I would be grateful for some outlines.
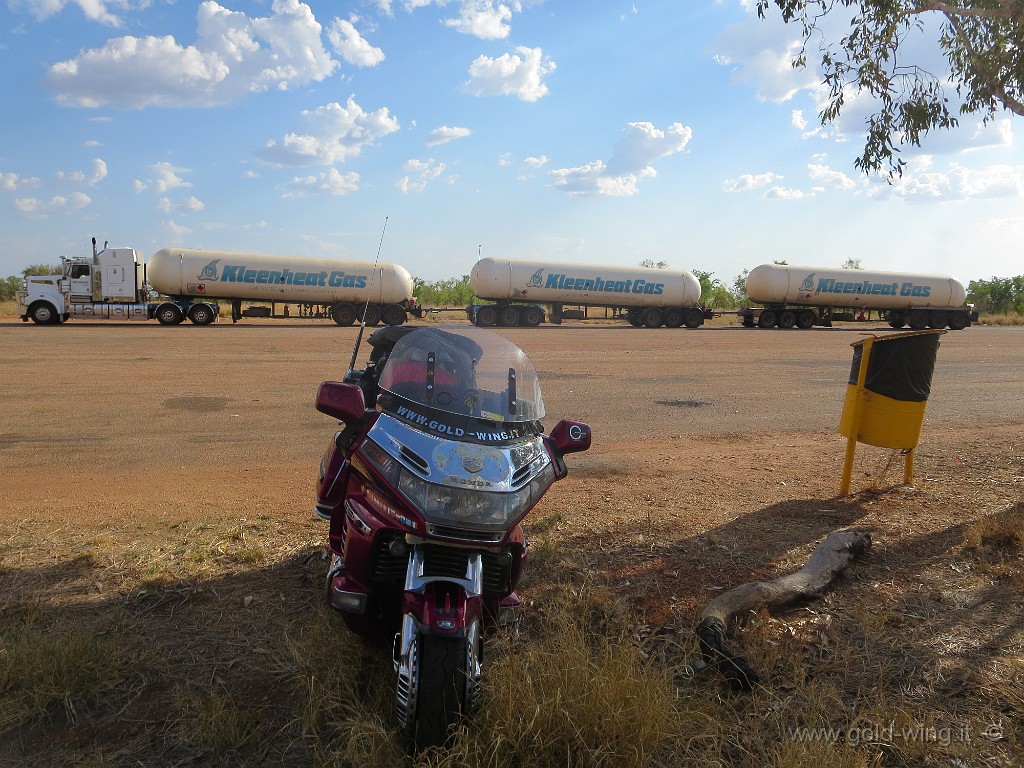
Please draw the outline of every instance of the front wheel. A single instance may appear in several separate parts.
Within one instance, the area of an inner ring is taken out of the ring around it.
[[[45,302],[39,302],[31,307],[29,314],[32,320],[36,324],[54,324],[60,321],[59,315],[53,305]]]
[[[399,665],[397,699],[399,721],[414,751],[418,753],[436,746],[442,746],[451,737],[454,727],[475,708],[480,675],[481,641],[478,622],[471,625],[463,638],[438,637],[417,632],[410,645],[408,659]]]

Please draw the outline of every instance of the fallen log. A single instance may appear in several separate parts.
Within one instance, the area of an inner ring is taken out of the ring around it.
[[[760,679],[743,657],[732,652],[725,641],[728,624],[738,615],[756,608],[775,610],[799,601],[818,597],[853,559],[867,550],[871,542],[870,533],[854,531],[837,531],[828,536],[818,544],[805,567],[794,573],[769,581],[749,582],[728,591],[714,599],[702,612],[696,632],[699,638],[701,655],[706,664],[715,666],[734,690],[750,690]]]

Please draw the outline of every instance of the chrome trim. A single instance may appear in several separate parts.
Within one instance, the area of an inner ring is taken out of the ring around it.
[[[483,592],[483,562],[481,553],[468,553],[466,573],[464,578],[445,576],[424,576],[425,561],[423,548],[419,545],[414,545],[410,554],[407,569],[405,588],[406,592],[422,593],[429,584],[437,582],[444,582],[456,584],[462,587],[469,598],[481,596]]]
[[[413,616],[407,612],[403,617],[401,631],[396,634],[393,654],[394,668],[397,675],[395,713],[397,723],[402,730],[408,733],[414,726],[419,687],[419,665],[420,645],[418,641],[419,635],[417,624]]]
[[[366,435],[404,467],[416,476],[434,484],[492,492],[506,492],[518,490],[536,477],[552,461],[540,436],[531,436],[509,445],[497,446],[450,439],[426,433],[387,413],[382,413]]]

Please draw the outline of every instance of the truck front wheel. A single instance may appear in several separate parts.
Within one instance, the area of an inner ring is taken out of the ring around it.
[[[60,322],[60,317],[54,306],[47,302],[37,302],[30,307],[29,314],[33,322],[37,324],[56,324]]]
[[[166,325],[175,325],[183,322],[184,316],[180,308],[173,304],[167,303],[159,306],[155,312],[155,316],[159,323]]]

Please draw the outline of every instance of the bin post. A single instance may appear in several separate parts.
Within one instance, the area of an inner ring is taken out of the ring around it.
[[[844,463],[840,489],[840,495],[844,496],[848,495],[851,482],[852,472],[859,428],[862,396],[867,370],[871,347],[875,337],[869,337],[862,342],[863,346],[861,355],[856,385],[855,398],[851,404],[852,412],[852,422],[854,426],[849,435]]]

